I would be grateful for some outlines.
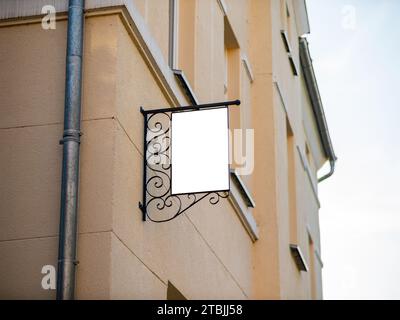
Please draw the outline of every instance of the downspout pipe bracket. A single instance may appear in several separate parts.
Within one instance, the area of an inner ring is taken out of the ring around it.
[[[68,129],[70,130],[65,130],[63,134],[63,139],[60,140],[59,143],[61,145],[68,141],[73,141],[78,143],[79,144],[81,143],[80,138],[83,134],[80,130],[76,130]]]

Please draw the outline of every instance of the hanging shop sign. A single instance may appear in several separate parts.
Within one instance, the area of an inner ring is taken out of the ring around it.
[[[143,220],[148,219],[155,222],[165,222],[174,219],[202,200],[207,198],[211,205],[217,204],[221,198],[228,198],[230,186],[229,149],[229,106],[240,105],[240,100],[225,102],[183,107],[146,110],[140,109],[144,117],[143,162],[143,188],[142,201],[139,205],[143,215]]]

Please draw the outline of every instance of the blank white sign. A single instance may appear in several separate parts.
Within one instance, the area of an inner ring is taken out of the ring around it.
[[[229,143],[228,120],[228,108],[213,109],[187,112],[172,113],[172,130],[171,134],[172,140],[171,146],[172,180],[172,194],[179,194],[229,190]]]

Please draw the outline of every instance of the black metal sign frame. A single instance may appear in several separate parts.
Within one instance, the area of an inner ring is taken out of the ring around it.
[[[227,198],[229,195],[229,190],[219,191],[187,193],[188,194],[171,194],[171,163],[170,154],[172,113],[179,112],[195,111],[220,108],[235,105],[240,105],[240,100],[182,107],[144,110],[141,106],[140,110],[144,118],[143,159],[143,168],[142,201],[138,203],[142,214],[143,221],[149,220],[158,223],[170,221],[174,219],[202,200],[208,198],[210,204],[214,205],[218,203],[221,198]],[[149,212],[150,208],[157,210],[161,217],[157,218],[153,217]]]

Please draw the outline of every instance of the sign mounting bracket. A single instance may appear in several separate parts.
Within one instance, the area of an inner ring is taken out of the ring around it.
[[[142,200],[139,204],[143,221],[149,220],[158,223],[170,221],[182,214],[202,200],[207,198],[211,205],[217,204],[220,200],[229,196],[229,190],[220,190],[204,192],[194,192],[183,194],[172,194],[171,151],[171,138],[172,114],[174,113],[216,109],[236,105],[240,105],[240,100],[230,101],[189,106],[144,110],[141,106],[140,111],[144,119],[143,146],[143,171],[142,194]]]

